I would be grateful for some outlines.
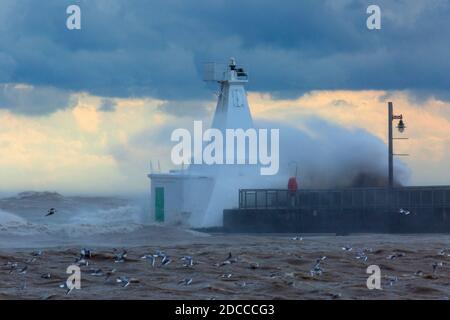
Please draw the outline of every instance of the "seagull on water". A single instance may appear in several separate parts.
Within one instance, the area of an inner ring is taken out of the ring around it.
[[[117,283],[121,283],[121,286],[124,288],[128,286],[129,286],[130,282],[131,281],[127,278],[122,276],[122,277],[117,278],[116,281]]]
[[[116,271],[116,269],[112,269],[111,271],[107,271],[105,274],[105,282],[109,280],[109,279]]]
[[[316,260],[316,262],[312,269],[310,271],[311,276],[319,275],[320,276],[323,272],[324,271],[321,267],[320,265],[322,261],[323,261],[328,257],[324,256]]]
[[[235,263],[237,262],[237,258],[232,256],[232,255],[231,251],[228,255],[227,259],[222,263],[222,265],[226,264],[230,264]]]
[[[156,258],[154,255],[145,255],[140,258],[143,259],[144,259],[150,262],[153,268],[155,266]]]
[[[154,255],[155,258],[162,258],[166,256],[166,255],[163,251],[157,250]]]
[[[356,259],[360,260],[365,262],[366,260],[367,262],[368,258],[364,251],[360,252],[359,252],[356,257]]]
[[[9,272],[10,275],[14,270],[16,270],[18,266],[18,263],[16,262],[7,262],[6,266],[8,266],[10,271]]]
[[[324,270],[319,266],[321,265],[315,265],[310,271],[311,276],[315,276],[316,275],[320,276],[323,272]]]
[[[27,272],[28,267],[26,264],[24,267],[17,271],[19,274],[26,274]]]
[[[437,267],[441,267],[445,264],[442,262],[434,262],[432,265],[433,270],[433,274],[437,271]]]
[[[81,257],[79,258],[78,258],[74,261],[76,262],[78,266],[89,266],[89,262],[88,260]]]
[[[74,285],[71,285],[69,289],[69,286],[68,288],[67,281],[63,283],[58,286],[62,289],[66,289],[66,295],[68,295],[72,292],[75,287]]]
[[[388,260],[392,260],[397,258],[404,257],[405,255],[405,253],[395,253],[393,254],[388,256],[387,258]]]
[[[193,278],[184,278],[186,279],[180,280],[178,284],[180,285],[184,285],[187,286],[191,284],[193,280],[191,279]]]
[[[183,265],[185,267],[193,266],[193,260],[192,256],[185,256],[180,259],[184,262]]]
[[[39,251],[35,251],[30,254],[34,257],[38,257],[42,256],[43,253],[40,249]]]
[[[127,252],[128,251],[124,250],[120,253],[116,253],[115,256],[115,263],[125,262],[127,257]]]
[[[393,276],[395,277],[388,277],[390,287],[391,286],[393,286],[398,280],[397,276]]]
[[[97,269],[92,269],[87,272],[92,276],[102,276],[104,275],[103,271],[99,268]]]
[[[162,258],[161,265],[164,266],[170,264],[172,261],[169,256],[165,256]]]
[[[83,248],[82,250],[81,248],[80,255],[81,253],[81,258],[91,259],[90,258],[92,257],[92,251],[89,249]]]

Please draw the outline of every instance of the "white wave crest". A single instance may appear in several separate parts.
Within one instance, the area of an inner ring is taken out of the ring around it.
[[[129,233],[137,230],[143,227],[141,220],[141,209],[136,206],[128,205],[110,209],[101,209],[81,210],[77,213],[68,219],[58,220],[58,223],[32,222],[26,220],[18,215],[0,210],[0,231],[7,234],[22,235],[29,235],[44,234],[69,237],[80,237],[90,235],[116,233]]]
[[[0,210],[0,230],[2,233],[6,233],[18,235],[30,235],[39,233],[44,231],[45,233],[46,229],[45,226],[39,226],[29,222],[25,219],[15,214]]]

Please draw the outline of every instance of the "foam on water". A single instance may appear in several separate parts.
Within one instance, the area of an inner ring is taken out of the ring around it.
[[[27,223],[26,220],[14,214],[6,212],[2,210],[0,210],[0,225],[5,226],[10,226],[8,225],[14,226],[23,225]]]
[[[45,227],[40,227],[15,214],[0,210],[0,230],[2,233],[6,233],[18,235],[32,235],[44,231]]]
[[[7,234],[30,236],[41,234],[72,237],[80,237],[90,235],[116,233],[129,233],[144,227],[140,217],[142,209],[137,206],[126,205],[108,209],[95,209],[91,208],[81,209],[73,213],[73,215],[61,214],[57,216],[58,213],[54,216],[36,221],[30,221],[19,215],[0,210],[0,232]]]
[[[59,228],[59,232],[63,231],[65,233],[72,236],[77,236],[87,234],[127,233],[135,231],[143,226],[140,216],[141,216],[141,210],[138,206],[127,205],[111,209],[101,209],[93,211],[82,211],[69,219],[68,223],[53,225]]]

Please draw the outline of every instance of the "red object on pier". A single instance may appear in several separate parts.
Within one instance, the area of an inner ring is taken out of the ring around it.
[[[296,177],[291,177],[288,182],[288,190],[291,191],[297,191],[298,187],[298,185]]]

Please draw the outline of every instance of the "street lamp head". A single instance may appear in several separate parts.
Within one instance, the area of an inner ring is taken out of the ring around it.
[[[402,119],[399,122],[397,127],[400,133],[403,133],[406,127]]]

